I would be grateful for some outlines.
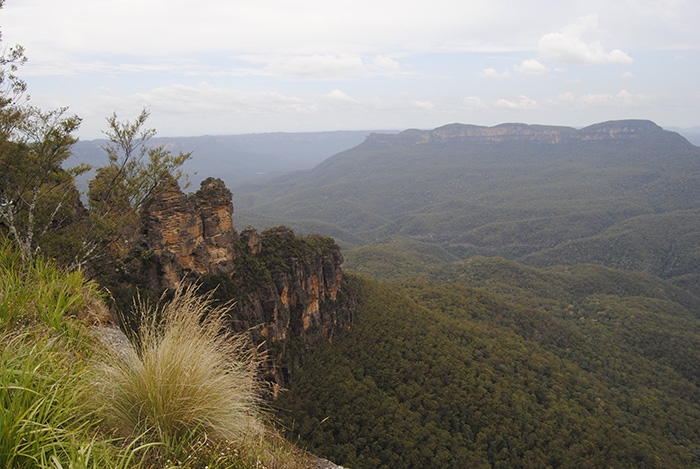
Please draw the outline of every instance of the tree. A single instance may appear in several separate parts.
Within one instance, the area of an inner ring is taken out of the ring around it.
[[[27,60],[24,49],[21,45],[15,45],[0,55],[0,138],[3,141],[9,139],[15,128],[22,119],[22,110],[21,105],[27,88],[26,83],[17,76],[18,67],[23,65]],[[0,0],[0,10],[3,6],[5,0]],[[0,31],[0,43],[2,37]]]
[[[46,112],[34,107],[21,108],[22,119],[18,122],[9,139],[2,141],[2,162],[5,168],[0,179],[2,183],[0,190],[0,220],[20,249],[24,261],[31,260],[40,248],[44,237],[50,229],[54,232],[80,216],[79,194],[75,188],[74,177],[90,169],[85,164],[65,171],[61,165],[70,155],[70,149],[77,139],[72,135],[82,121],[76,116],[65,116],[66,108]]]
[[[0,167],[0,230],[5,231],[16,243],[25,261],[32,259],[40,248],[45,235],[51,230],[55,237],[56,231],[78,215],[81,205],[74,181],[74,177],[90,168],[84,165],[64,171],[62,165],[70,154],[69,149],[78,140],[73,135],[82,121],[76,116],[66,116],[67,107],[46,112],[27,104],[26,83],[17,76],[18,67],[27,61],[22,46],[14,46],[0,56]],[[0,9],[5,1],[0,0]]]
[[[191,157],[191,152],[173,155],[162,145],[151,147],[147,143],[156,133],[156,129],[145,129],[144,126],[151,112],[144,108],[133,122],[128,121],[120,122],[115,112],[107,121],[110,128],[103,133],[109,138],[109,144],[103,147],[108,157],[108,165],[99,169],[96,177],[90,184],[90,200],[91,208],[101,213],[109,212],[109,204],[118,200],[119,206],[125,203],[137,214],[141,211],[144,202],[160,188],[162,182],[170,178],[183,179],[182,164]]]
[[[160,190],[164,181],[186,178],[181,169],[182,164],[191,157],[191,152],[173,155],[162,145],[149,147],[148,142],[156,133],[155,129],[146,129],[145,125],[150,113],[144,108],[134,121],[120,121],[115,113],[107,119],[109,129],[104,132],[110,142],[104,148],[108,157],[108,165],[98,168],[95,178],[89,182],[88,200],[91,222],[95,230],[95,237],[103,241],[103,246],[119,257],[128,252],[130,239],[139,230],[139,217],[147,200]]]

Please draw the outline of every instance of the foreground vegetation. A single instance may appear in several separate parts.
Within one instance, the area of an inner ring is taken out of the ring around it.
[[[69,273],[40,257],[29,263],[23,262],[21,254],[5,239],[0,246],[0,467],[45,468],[132,468],[188,467],[195,468],[308,467],[306,455],[282,439],[269,425],[261,409],[254,377],[258,360],[245,346],[243,337],[220,335],[225,309],[210,307],[208,298],[194,295],[194,290],[179,291],[171,301],[153,307],[139,305],[142,321],[139,334],[119,349],[108,348],[99,338],[99,327],[91,327],[78,317],[90,317],[88,309],[102,299],[95,284],[84,280],[79,272]]]

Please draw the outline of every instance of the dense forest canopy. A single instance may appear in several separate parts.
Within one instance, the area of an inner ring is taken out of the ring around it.
[[[275,404],[291,438],[299,438],[309,449],[350,467],[691,467],[700,463],[699,435],[700,399],[697,364],[700,341],[697,297],[685,297],[658,279],[597,267],[565,273],[526,268],[510,262],[483,260],[479,270],[492,269],[486,289],[458,283],[407,281],[387,287],[362,278],[351,278],[348,287],[358,289],[361,299],[354,328],[312,353],[290,391]],[[555,277],[552,287],[543,282],[540,289],[531,289],[521,283]],[[607,285],[612,275],[619,283],[606,292],[594,285]],[[522,268],[530,278],[519,277]]]

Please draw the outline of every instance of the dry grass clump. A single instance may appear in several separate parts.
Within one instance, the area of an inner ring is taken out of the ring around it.
[[[256,382],[256,373],[260,359],[249,349],[245,336],[228,333],[225,322],[227,308],[212,307],[210,296],[197,296],[195,287],[187,287],[176,291],[171,301],[153,307],[139,303],[140,327],[132,346],[121,353],[110,353],[99,366],[97,382],[100,393],[95,396],[102,407],[102,414],[118,435],[127,436],[143,435],[144,441],[156,441],[165,445],[168,451],[195,447],[198,441],[232,442],[261,437],[264,426],[261,422],[259,394]]]

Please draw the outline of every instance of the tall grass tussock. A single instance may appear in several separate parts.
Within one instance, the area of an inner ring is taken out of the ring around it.
[[[122,436],[142,435],[147,439],[160,441],[173,445],[184,438],[211,439],[216,441],[239,440],[261,435],[263,427],[259,410],[259,393],[256,383],[257,357],[249,348],[245,336],[226,332],[226,308],[212,307],[209,296],[197,296],[195,287],[187,287],[176,291],[171,301],[152,306],[142,302],[137,303],[140,325],[129,347],[107,354],[99,365],[95,381],[99,392],[95,393],[106,421]]]

